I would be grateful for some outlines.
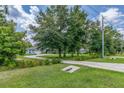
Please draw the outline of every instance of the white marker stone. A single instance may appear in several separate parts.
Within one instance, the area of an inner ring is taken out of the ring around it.
[[[72,73],[81,68],[77,66],[70,65],[70,66],[63,68],[62,71],[66,71],[67,72]]]

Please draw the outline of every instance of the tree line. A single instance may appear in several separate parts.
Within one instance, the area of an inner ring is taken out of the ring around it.
[[[88,53],[95,54],[101,54],[102,46],[101,41],[102,43],[101,37],[100,26],[99,28],[100,23],[97,19],[97,21],[93,21],[89,19],[88,20],[88,15],[85,11],[81,9],[81,6],[75,6],[71,7],[64,5],[55,6],[51,5],[53,6],[48,6],[46,10],[41,11],[37,17],[36,20],[39,25],[37,28],[35,28],[33,27],[32,31],[36,34],[33,38],[37,43],[37,47],[42,50],[47,49],[53,50],[57,50],[60,58],[61,56],[62,58],[62,53],[65,58],[67,53],[71,53],[72,55],[72,56],[76,53],[78,56],[81,48],[84,48]],[[111,26],[107,25],[104,27],[105,39],[105,54],[107,55],[114,54],[118,53],[123,52],[124,48],[124,42],[122,38],[123,36],[114,28]]]
[[[97,54],[100,55],[101,53],[101,33],[99,27],[99,21],[93,21],[89,19],[88,18],[88,14],[84,11],[82,10],[80,6],[75,6],[71,7],[67,6],[48,6],[46,10],[41,11],[37,17],[36,20],[39,25],[40,26],[31,28],[35,35],[33,38],[37,44],[37,46],[40,50],[49,49],[53,51],[57,51],[59,55],[59,57],[63,57],[62,56],[66,57],[66,54],[70,53],[72,56],[76,53],[78,56],[80,53],[80,49],[83,48],[89,53],[93,54]],[[0,11],[0,65],[4,65],[13,64],[17,55],[24,55],[26,51],[26,48],[31,47],[30,43],[23,39],[27,33],[23,32],[17,32],[15,28],[16,24],[12,21],[7,21],[5,16],[8,14],[4,11]],[[119,53],[123,53],[124,47],[124,42],[122,38],[122,36],[117,30],[110,26],[105,25],[104,29],[105,35],[105,54],[107,55]]]

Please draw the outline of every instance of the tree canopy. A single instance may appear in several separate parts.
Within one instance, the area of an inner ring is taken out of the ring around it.
[[[23,40],[24,36],[25,36],[23,32],[16,32],[15,29],[15,23],[11,21],[7,21],[5,18],[5,14],[6,15],[3,11],[0,11],[0,20],[1,18],[0,23],[0,65],[6,65],[13,64],[17,54],[24,54],[27,46],[26,47],[26,42]]]
[[[92,53],[101,54],[102,48],[102,43],[101,45],[102,40],[101,37],[102,39],[100,28],[100,23],[98,20],[94,21],[88,19],[88,14],[83,10],[82,10],[80,6],[74,6],[70,8],[67,6],[50,6],[44,11],[42,11],[40,12],[38,18],[37,16],[37,21],[39,25],[40,26],[36,28],[32,31],[36,34],[34,38],[37,42],[37,44],[38,48],[43,49],[48,48],[52,50],[58,50],[59,56],[61,57],[62,52],[66,57],[66,53],[71,53],[73,57],[74,52],[75,54],[76,52],[78,56],[80,52],[81,47],[88,51],[86,52]],[[105,35],[105,42],[104,40],[105,46],[105,53],[106,55],[118,53],[123,51],[124,46],[123,45],[123,41],[122,36],[117,30],[112,27],[108,25],[105,25],[104,29]]]

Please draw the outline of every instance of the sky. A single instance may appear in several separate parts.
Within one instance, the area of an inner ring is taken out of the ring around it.
[[[115,6],[109,5],[96,5],[98,6],[92,5],[90,6],[86,5],[82,5],[81,8],[83,10],[88,14],[88,19],[94,20],[96,19],[100,19],[101,14],[105,18],[104,23],[107,24],[111,25],[119,31],[120,33],[124,34],[124,6],[114,5]],[[41,10],[43,11],[49,6],[41,5],[21,5],[23,6],[19,5],[15,5],[17,6],[9,6],[9,16],[6,18],[9,20],[13,20],[16,24],[16,31],[27,31],[29,32],[29,36],[28,34],[27,39],[30,39],[32,35],[30,33],[29,25],[38,26],[38,25],[35,19],[37,15]]]

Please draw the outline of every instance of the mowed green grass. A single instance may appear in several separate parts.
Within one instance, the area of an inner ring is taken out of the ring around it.
[[[74,54],[73,58],[71,55],[72,54],[66,54],[66,57],[62,57],[61,59],[68,60],[76,60],[81,61],[89,59],[96,58],[95,55],[85,54],[80,54],[78,57],[77,54]],[[59,58],[59,55],[57,54],[50,54],[46,55],[42,56],[42,57],[47,58]]]
[[[57,65],[43,66],[33,67],[31,68],[19,69],[8,71],[6,71],[0,72],[0,87],[6,87],[13,88],[11,87],[17,88],[15,87],[22,88],[45,88],[43,87],[48,88],[81,88],[79,87],[86,88],[84,87],[92,88],[96,88],[101,87],[99,88],[108,87],[124,87],[124,73],[116,72],[105,70],[80,66],[81,67],[80,70],[76,71],[77,72],[71,73],[63,72],[61,69],[69,65],[65,64],[55,64]]]
[[[124,58],[118,58],[114,59],[110,58],[95,58],[93,59],[89,59],[85,61],[87,61],[100,62],[115,63],[124,63]]]
[[[72,58],[70,54],[67,54],[67,57],[61,59],[67,60],[71,60],[84,61],[98,62],[102,62],[113,63],[124,63],[124,58],[117,58],[113,59],[109,57],[103,58],[96,58],[95,56],[87,54],[80,54],[80,56],[77,56],[75,53],[74,58],[73,56]],[[49,54],[51,55],[46,55],[42,57],[49,58],[57,58],[58,56],[58,54]],[[121,57],[121,56],[120,55],[120,57]]]

